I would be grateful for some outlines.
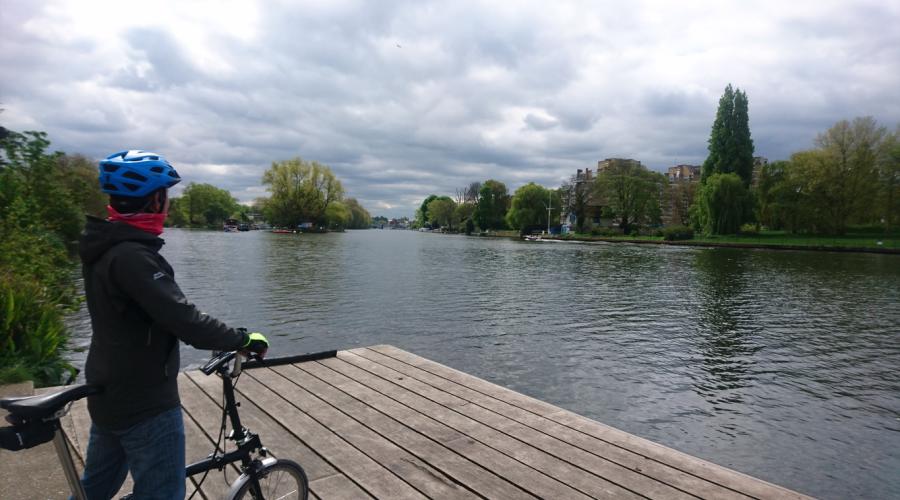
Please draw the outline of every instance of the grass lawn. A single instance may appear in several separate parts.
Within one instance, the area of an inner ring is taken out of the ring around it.
[[[785,231],[763,231],[757,234],[751,234],[716,236],[695,236],[693,240],[680,241],[675,243],[690,245],[720,244],[756,245],[763,246],[794,246],[836,248],[855,248],[900,249],[900,233],[894,233],[887,235],[876,233],[850,233],[840,236],[799,235],[789,233]],[[663,236],[594,236],[586,234],[577,234],[570,238],[563,237],[562,239],[593,240],[598,241],[632,241],[663,242]]]

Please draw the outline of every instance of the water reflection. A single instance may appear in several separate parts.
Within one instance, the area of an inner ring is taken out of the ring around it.
[[[753,343],[751,325],[752,305],[746,301],[745,286],[747,267],[750,257],[749,252],[724,249],[704,249],[696,252],[695,267],[697,274],[698,314],[697,319],[698,348],[701,354],[702,369],[706,376],[695,380],[696,391],[719,409],[727,409],[727,404],[739,404],[743,402],[742,393],[737,390],[748,386],[753,381],[752,370],[754,362],[753,356],[761,347]]]

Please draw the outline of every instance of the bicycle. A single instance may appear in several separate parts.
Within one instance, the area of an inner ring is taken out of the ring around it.
[[[242,426],[235,397],[234,386],[242,371],[242,356],[236,351],[216,353],[200,370],[206,375],[218,373],[223,382],[222,424],[214,451],[207,458],[186,466],[186,478],[203,474],[193,493],[197,493],[210,470],[224,471],[230,464],[240,462],[241,474],[231,485],[225,499],[307,499],[309,491],[307,477],[302,467],[294,461],[271,457],[258,436]],[[7,419],[13,426],[0,428],[0,447],[13,451],[30,448],[52,440],[74,498],[80,500],[86,498],[60,419],[67,414],[72,403],[79,399],[102,392],[102,386],[79,384],[52,394],[24,397],[0,399],[0,407],[9,411]],[[229,452],[220,449],[220,443],[224,434],[226,417],[230,420],[232,431],[225,439],[235,442],[236,450]],[[269,365],[257,357],[256,366]],[[233,366],[228,366],[233,359]]]

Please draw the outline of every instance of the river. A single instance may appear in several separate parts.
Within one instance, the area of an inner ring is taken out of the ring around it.
[[[393,345],[687,453],[820,498],[898,498],[900,492],[900,256],[866,254],[673,247],[625,244],[542,243],[401,231],[373,230],[326,234],[283,235],[264,232],[227,233],[169,229],[162,253],[173,264],[180,287],[200,308],[232,325],[266,333],[272,342],[271,356],[382,344]],[[76,346],[89,343],[89,321],[84,310],[70,318]],[[196,366],[206,354],[186,347],[182,352],[183,366]],[[73,353],[75,364],[83,363],[83,353]]]

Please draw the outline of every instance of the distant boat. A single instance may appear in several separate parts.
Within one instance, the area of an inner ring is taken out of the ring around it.
[[[235,219],[226,219],[223,224],[223,228],[225,232],[239,232],[239,222]]]
[[[277,234],[292,234],[295,232],[287,229],[274,229],[270,232]]]

